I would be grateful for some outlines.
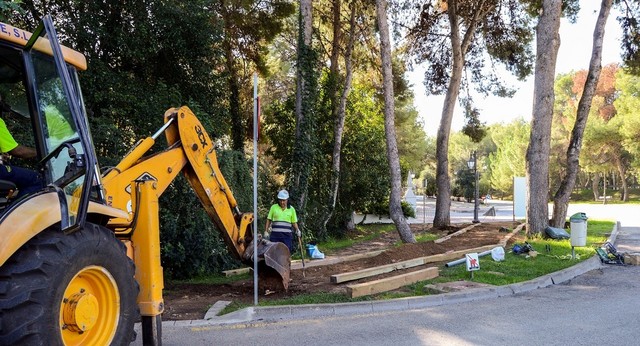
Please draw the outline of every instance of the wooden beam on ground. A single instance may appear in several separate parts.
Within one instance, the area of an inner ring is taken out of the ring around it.
[[[350,272],[332,275],[330,278],[332,283],[340,283],[350,281],[382,274],[394,271],[413,267],[425,264],[423,258],[417,258],[410,260],[404,261],[371,268],[366,268],[361,270]]]
[[[434,243],[441,243],[455,236],[457,236],[463,234],[469,230],[472,229],[478,225],[480,224],[478,223],[476,223],[462,229],[458,231],[441,238],[434,240]]]
[[[357,260],[376,256],[385,251],[386,250],[377,250],[371,252],[354,254],[345,256],[338,257],[334,257],[330,255],[326,256],[325,259],[312,259],[306,258],[305,263],[305,267],[323,266]],[[302,269],[301,260],[293,260],[291,263],[291,269]]]
[[[375,294],[392,290],[421,281],[428,280],[436,277],[439,275],[439,271],[437,267],[430,267],[430,268],[399,275],[370,282],[350,285],[347,286],[347,292],[351,298]]]
[[[499,245],[487,245],[479,247],[449,252],[441,254],[426,257],[422,258],[425,260],[425,264],[429,263],[438,262],[449,261],[457,259],[463,256],[468,253],[478,253],[492,249]]]
[[[234,276],[243,274],[248,273],[250,272],[251,268],[247,267],[243,267],[245,268],[234,269],[232,270],[228,270],[221,272],[223,273],[225,277]]]
[[[522,223],[516,227],[513,231],[509,233],[500,241],[498,245],[503,247],[506,248],[507,243],[510,239],[512,237],[522,230],[525,225],[525,223]]]
[[[478,253],[492,249],[499,245],[487,245],[479,247],[449,252],[447,253],[423,257],[396,263],[389,264],[381,266],[369,268],[351,272],[337,274],[331,275],[331,282],[336,284],[373,276],[397,270],[409,268],[429,263],[450,261],[462,257],[468,253],[478,252]]]

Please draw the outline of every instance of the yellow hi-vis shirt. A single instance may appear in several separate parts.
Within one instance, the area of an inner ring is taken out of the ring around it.
[[[18,144],[12,136],[8,129],[4,120],[0,118],[0,152],[6,153],[16,148]]]
[[[277,203],[271,206],[267,219],[272,221],[271,228],[272,226],[272,232],[277,232],[292,233],[292,224],[298,222],[296,212],[294,208],[290,206],[283,210]]]

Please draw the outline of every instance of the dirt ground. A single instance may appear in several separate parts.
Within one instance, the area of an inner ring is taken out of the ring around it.
[[[346,285],[356,283],[369,281],[425,268],[420,266],[360,280],[339,284],[330,283],[330,275],[343,273],[452,251],[468,249],[488,245],[496,244],[508,234],[499,230],[503,227],[513,229],[519,224],[511,222],[495,222],[493,223],[482,223],[463,234],[452,237],[440,243],[431,241],[417,244],[404,244],[397,247],[392,246],[399,240],[398,232],[389,232],[374,240],[363,242],[330,254],[333,257],[367,253],[379,250],[386,250],[377,256],[329,265],[319,265],[306,268],[304,277],[301,269],[291,270],[291,281],[287,292],[277,292],[266,295],[261,291],[259,301],[281,299],[304,293],[328,292],[335,293],[346,293]],[[163,320],[179,320],[202,319],[209,307],[219,300],[253,303],[254,295],[254,287],[252,278],[228,284],[215,285],[209,284],[167,284],[164,291],[165,311],[162,316]],[[432,233],[441,238],[468,226],[469,224],[453,225],[449,230],[423,229],[423,225],[412,225],[412,230],[415,235],[423,233]],[[431,263],[427,266],[443,265]]]

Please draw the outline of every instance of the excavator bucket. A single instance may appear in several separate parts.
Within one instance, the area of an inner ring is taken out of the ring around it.
[[[288,289],[290,274],[290,253],[288,248],[284,243],[274,242],[259,238],[257,246],[259,286],[261,290],[268,290],[279,291]],[[244,255],[245,263],[252,265],[253,261],[253,242],[249,244]]]

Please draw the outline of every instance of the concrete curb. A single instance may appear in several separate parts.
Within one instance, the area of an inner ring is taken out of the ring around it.
[[[214,313],[206,313],[210,318],[205,320],[173,321],[162,322],[165,326],[185,326],[189,327],[221,325],[245,325],[274,322],[289,320],[368,314],[391,311],[403,311],[421,309],[437,306],[484,300],[513,295],[563,283],[589,271],[603,267],[597,255],[592,257],[573,266],[547,275],[524,282],[503,286],[470,289],[464,291],[425,296],[401,298],[391,300],[347,303],[298,305],[263,307],[250,307],[222,316],[213,316]],[[614,243],[620,229],[620,223],[616,222],[608,241]]]

